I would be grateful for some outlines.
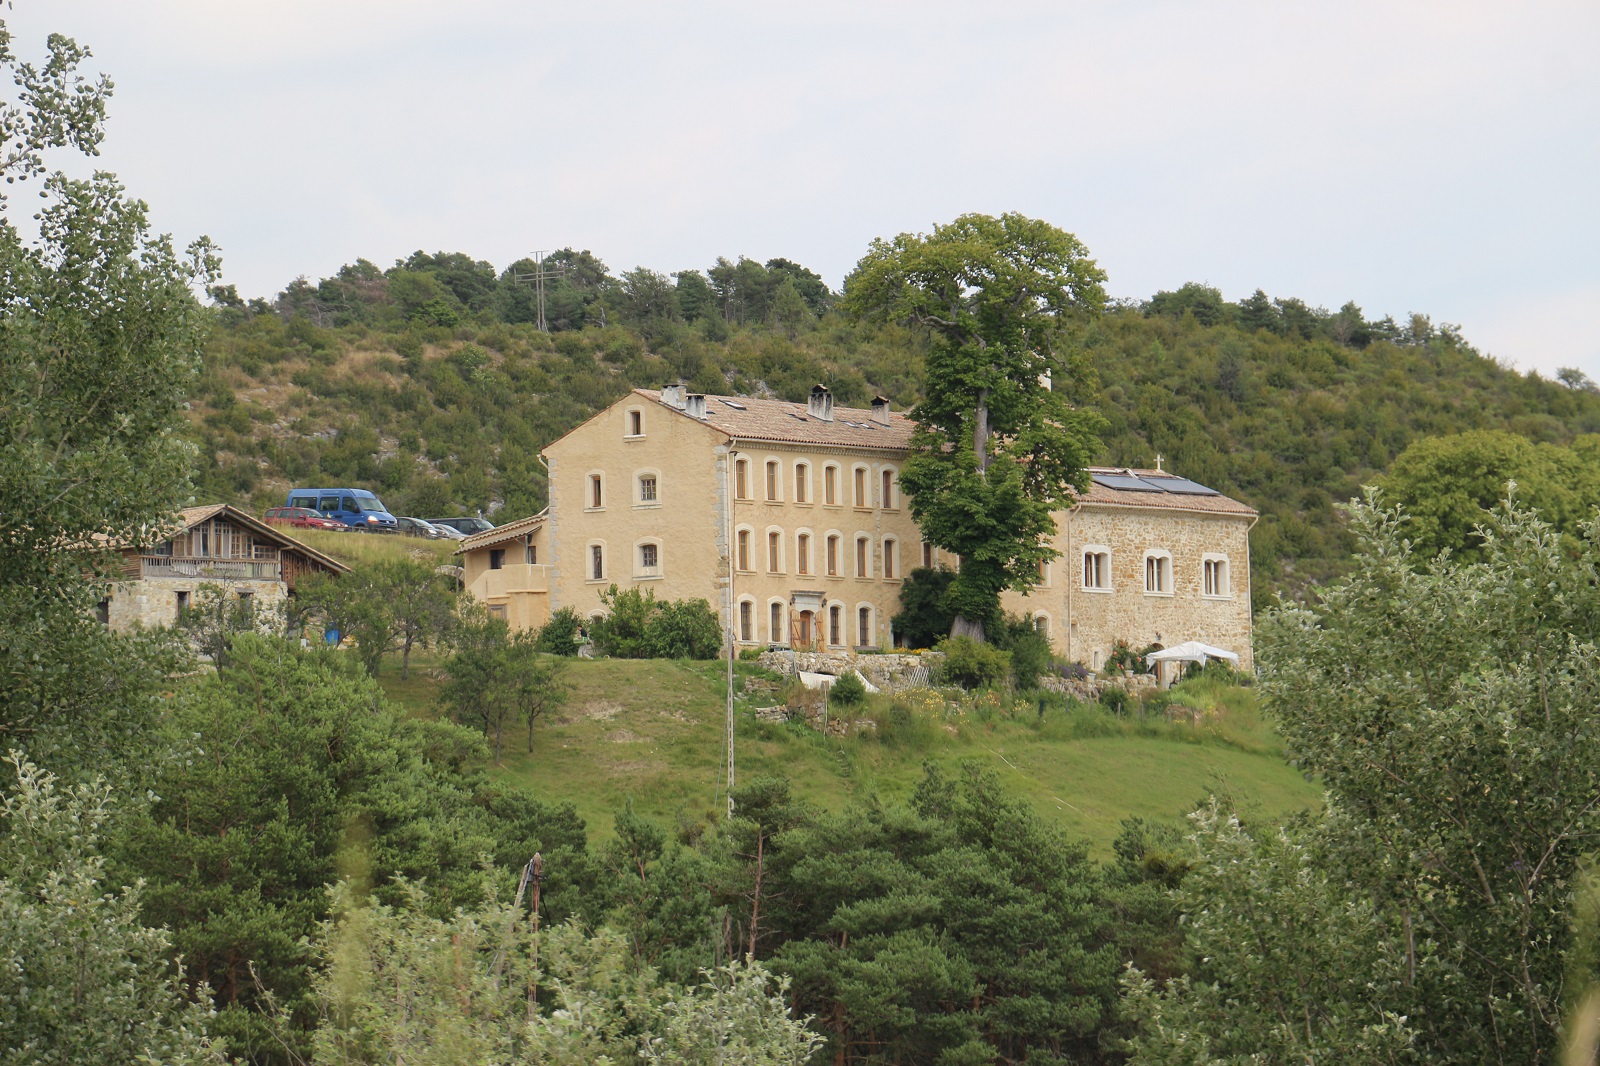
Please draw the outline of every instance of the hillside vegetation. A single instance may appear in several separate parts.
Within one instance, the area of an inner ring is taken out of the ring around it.
[[[400,513],[532,513],[546,500],[539,449],[632,388],[683,380],[699,391],[801,398],[814,382],[826,382],[844,404],[861,404],[881,392],[903,410],[921,395],[925,338],[909,331],[851,323],[832,310],[834,297],[815,274],[785,260],[728,262],[667,277],[641,268],[614,278],[590,254],[566,251],[545,261],[558,275],[545,300],[549,333],[536,328],[532,290],[514,275],[533,266],[525,260],[501,272],[461,254],[415,255],[385,272],[364,260],[315,285],[300,279],[270,304],[216,289],[216,322],[188,415],[201,455],[200,490],[206,498],[259,507],[278,502],[290,484],[354,484],[372,488]],[[1477,429],[1507,430],[1537,442],[1563,443],[1600,430],[1600,397],[1580,374],[1557,382],[1516,372],[1477,352],[1452,326],[1436,326],[1425,315],[1370,321],[1352,303],[1332,313],[1259,292],[1235,305],[1203,285],[1189,285],[1141,303],[1123,303],[1080,330],[1097,382],[1056,382],[1107,418],[1100,461],[1117,465],[1163,465],[1248,502],[1263,513],[1251,539],[1257,604],[1341,572],[1351,545],[1335,506],[1356,495],[1416,439]]]
[[[906,801],[930,761],[955,773],[960,763],[973,759],[996,772],[1009,793],[1025,799],[1037,812],[1105,856],[1129,816],[1181,825],[1181,817],[1208,794],[1222,791],[1250,810],[1274,820],[1321,805],[1321,790],[1285,761],[1281,743],[1259,716],[1252,691],[1197,680],[1173,690],[1173,698],[1202,712],[1201,723],[1167,721],[1160,711],[1120,718],[1089,704],[1068,708],[1056,697],[1041,715],[1025,700],[1013,705],[994,693],[972,694],[956,709],[929,693],[878,699],[849,715],[850,736],[825,738],[812,726],[758,720],[753,709],[782,701],[766,691],[746,691],[748,664],[740,664],[736,758],[741,781],[774,774],[788,779],[797,798],[835,812],[854,800]],[[572,685],[571,697],[556,716],[540,724],[531,754],[511,743],[493,777],[542,797],[572,803],[597,841],[610,837],[614,818],[627,808],[662,825],[704,826],[719,814],[725,688],[720,665],[650,660],[572,660],[564,679]],[[437,711],[439,675],[425,666],[402,683],[397,666],[379,675],[388,694],[419,717]]]

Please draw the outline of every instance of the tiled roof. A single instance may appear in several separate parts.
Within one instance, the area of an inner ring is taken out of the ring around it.
[[[493,546],[503,542],[521,538],[543,523],[546,518],[546,511],[538,514],[468,536],[460,542],[454,554],[459,555],[472,550]]]
[[[1197,511],[1253,516],[1259,512],[1247,505],[1220,494],[1208,495],[1159,491],[1134,491],[1112,488],[1091,480],[1090,489],[1076,498],[1081,505],[1107,505],[1162,509]],[[1132,475],[1140,480],[1159,486],[1165,481],[1180,480],[1171,471],[1122,468],[1090,467],[1090,475]]]
[[[810,416],[805,403],[731,396],[706,395],[707,417],[703,423],[734,438],[845,448],[902,451],[908,447],[914,425],[904,414],[890,412],[887,425],[874,421],[870,410],[834,406],[832,422]],[[686,418],[693,416],[665,402],[657,390],[636,389],[635,393],[658,403],[664,408]]]
[[[212,504],[181,509],[178,513],[179,521],[171,530],[165,533],[165,537],[175,536],[212,518],[221,515],[244,526],[257,534],[275,539],[282,547],[298,552],[327,569],[337,574],[350,573],[351,567],[305,544],[277,527],[270,525],[239,509],[227,504]]]

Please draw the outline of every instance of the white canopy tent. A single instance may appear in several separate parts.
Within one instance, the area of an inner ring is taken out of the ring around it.
[[[1159,662],[1197,662],[1203,664],[1210,659],[1225,659],[1237,665],[1240,657],[1237,653],[1214,647],[1198,641],[1191,641],[1148,654],[1145,661],[1152,666]]]

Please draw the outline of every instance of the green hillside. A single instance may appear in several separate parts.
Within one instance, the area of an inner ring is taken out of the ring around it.
[[[1210,792],[1230,791],[1244,807],[1274,819],[1321,803],[1321,790],[1284,761],[1279,741],[1257,714],[1252,691],[1191,682],[1173,693],[1208,715],[1200,726],[1161,717],[1117,719],[1094,706],[1065,710],[1058,701],[1041,718],[1031,704],[1006,709],[997,695],[973,698],[958,714],[927,700],[878,700],[851,720],[873,723],[829,739],[810,726],[757,720],[753,708],[778,702],[773,695],[741,696],[737,703],[737,774],[746,781],[763,774],[786,776],[798,797],[838,811],[850,799],[906,800],[929,760],[949,768],[971,758],[995,769],[1008,788],[1105,857],[1123,819],[1134,816],[1177,822]],[[613,817],[631,803],[635,812],[664,825],[706,823],[720,800],[725,693],[721,664],[652,660],[577,660],[570,663],[571,699],[558,715],[538,723],[530,755],[525,733],[508,737],[503,765],[491,773],[549,800],[573,803],[596,839],[610,836]],[[438,683],[426,664],[402,684],[396,667],[386,666],[381,679],[389,694],[416,714],[432,714]]]
[[[357,484],[375,489],[400,513],[532,513],[545,502],[540,448],[628,390],[682,380],[701,391],[763,394],[798,400],[819,380],[849,405],[881,392],[904,409],[921,395],[923,336],[845,321],[832,310],[833,296],[815,274],[785,260],[729,263],[668,276],[641,269],[613,277],[588,253],[563,252],[547,300],[548,333],[535,328],[531,291],[512,274],[460,255],[417,255],[385,272],[363,261],[320,283],[295,282],[272,304],[219,291],[215,325],[190,409],[203,497],[258,507],[280,501],[290,483]],[[1257,604],[1338,573],[1350,548],[1335,505],[1354,495],[1417,438],[1475,429],[1506,429],[1533,440],[1560,443],[1600,430],[1600,394],[1511,370],[1480,354],[1455,330],[1414,314],[1406,324],[1368,319],[1352,304],[1332,313],[1259,293],[1235,305],[1205,286],[1191,285],[1140,303],[1123,303],[1081,329],[1080,341],[1099,380],[1055,383],[1106,416],[1102,462],[1150,465],[1159,452],[1166,466],[1243,499],[1263,512],[1252,539]]]

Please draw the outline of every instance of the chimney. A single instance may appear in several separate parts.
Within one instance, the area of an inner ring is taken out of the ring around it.
[[[888,399],[880,395],[873,398],[871,408],[871,416],[873,421],[886,426],[890,425],[890,403]]]
[[[699,420],[705,420],[707,416],[707,403],[705,394],[686,394],[683,409],[691,416]]]
[[[822,421],[833,422],[833,400],[830,390],[822,384],[817,384],[812,387],[808,401],[808,412],[810,416]]]
[[[660,394],[661,400],[669,406],[679,410],[684,410],[686,402],[686,387],[680,384],[663,387]]]

